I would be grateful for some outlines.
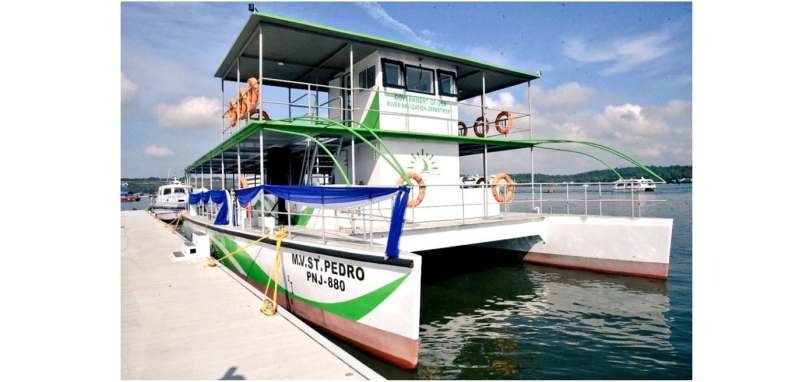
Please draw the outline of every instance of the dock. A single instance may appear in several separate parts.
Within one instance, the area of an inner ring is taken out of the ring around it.
[[[287,311],[280,309],[276,315],[267,317],[259,311],[261,300],[259,292],[234,276],[223,267],[204,267],[202,262],[193,262],[173,257],[173,252],[181,250],[185,239],[144,211],[122,211],[121,216],[121,323],[122,361],[121,378],[126,379],[322,379],[383,380],[379,375]]]

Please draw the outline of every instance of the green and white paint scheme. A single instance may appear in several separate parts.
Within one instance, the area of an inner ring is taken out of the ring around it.
[[[419,336],[420,285],[422,264],[420,255],[401,253],[400,259],[407,261],[411,266],[380,263],[382,253],[353,250],[349,255],[370,257],[374,261],[361,261],[340,256],[325,255],[322,244],[316,246],[303,240],[301,249],[292,248],[292,244],[302,243],[291,239],[284,239],[280,256],[280,270],[277,282],[279,301],[285,308],[321,327],[350,341],[382,355],[402,360],[410,367],[415,367]],[[274,243],[259,243],[246,248],[252,241],[252,234],[232,227],[209,226],[200,219],[188,217],[183,225],[187,236],[199,231],[208,234],[214,251],[221,256],[233,253],[231,257],[221,260],[222,264],[262,291],[271,279],[276,256]],[[380,349],[369,349],[371,341],[381,341],[385,345]]]

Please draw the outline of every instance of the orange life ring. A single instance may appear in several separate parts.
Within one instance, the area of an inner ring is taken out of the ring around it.
[[[468,134],[468,129],[467,125],[463,122],[459,121],[458,124],[459,128],[458,129],[458,135],[461,136],[467,136]]]
[[[509,202],[513,200],[514,183],[512,179],[506,172],[501,172],[496,175],[491,187],[492,194],[494,198],[497,202]],[[498,191],[498,185],[500,180],[503,180],[507,183],[505,196],[501,196]]]
[[[489,127],[485,122],[484,124],[484,119],[481,115],[480,117],[476,118],[473,128],[474,131],[476,136],[480,137],[484,137],[488,135],[488,127]],[[479,133],[478,126],[479,126],[483,127]]]
[[[426,186],[421,176],[415,172],[410,171],[405,174],[417,183],[419,190],[418,194],[416,198],[407,202],[407,207],[414,208],[421,204],[424,199],[426,190]],[[405,180],[402,178],[400,178],[397,183],[398,186],[404,184],[405,184]]]
[[[237,121],[238,119],[238,115],[237,100],[233,98],[232,97],[229,101],[228,115],[229,117],[230,126],[232,127],[236,126]]]
[[[510,131],[512,127],[512,120],[508,111],[501,111],[496,117],[495,122],[495,126],[498,132],[502,134],[507,135]],[[501,122],[505,121],[505,122],[501,127]],[[503,121],[500,120],[504,117]]]

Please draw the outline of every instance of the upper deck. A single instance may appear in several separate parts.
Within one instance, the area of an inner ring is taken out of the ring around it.
[[[207,174],[210,184],[218,174],[222,184],[337,184],[394,185],[399,177],[411,184],[408,173],[417,171],[427,185],[460,183],[459,157],[483,153],[483,181],[487,183],[491,175],[486,173],[488,153],[502,150],[539,148],[572,152],[587,156],[611,167],[600,158],[580,151],[554,148],[550,145],[573,143],[619,157],[638,166],[644,167],[625,154],[597,143],[555,139],[533,139],[531,98],[525,110],[502,110],[489,107],[486,100],[487,93],[525,84],[540,77],[540,73],[530,73],[410,44],[261,12],[253,12],[214,75],[221,80],[223,104],[228,106],[221,117],[222,142],[186,167],[186,174],[202,180]],[[437,157],[436,169],[430,172],[427,160],[421,168],[415,168],[424,156]],[[287,90],[286,100],[276,99],[277,87]],[[534,169],[531,150],[531,175]]]

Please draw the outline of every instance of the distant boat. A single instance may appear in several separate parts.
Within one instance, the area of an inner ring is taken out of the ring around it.
[[[621,179],[614,182],[614,191],[629,191],[631,190],[636,191],[655,192],[656,188],[655,182],[651,179],[647,179],[643,177],[639,179]]]
[[[131,202],[140,201],[141,197],[137,194],[133,194],[129,193],[128,188],[128,183],[122,183],[121,188],[121,202]]]
[[[692,178],[680,178],[682,179],[678,179],[677,183],[682,184],[686,183],[691,184],[692,182]]]
[[[192,190],[191,186],[184,184],[175,177],[170,183],[160,186],[155,196],[154,202],[150,208],[153,213],[161,220],[170,222],[175,220],[179,211],[185,209],[188,197]]]

